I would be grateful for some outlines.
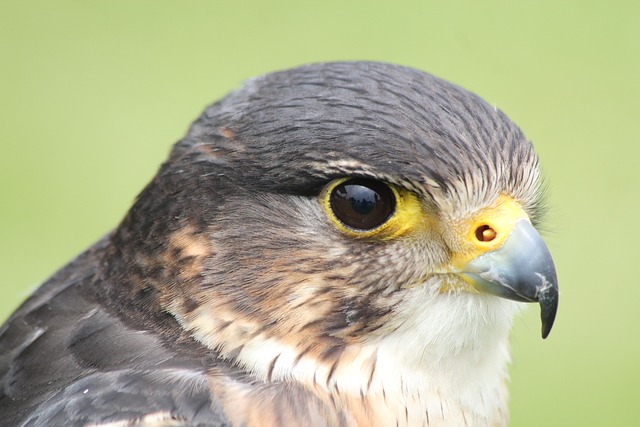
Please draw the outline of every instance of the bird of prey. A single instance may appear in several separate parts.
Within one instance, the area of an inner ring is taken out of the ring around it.
[[[506,369],[510,359],[508,341],[512,320],[524,301],[540,303],[543,338],[551,331],[558,303],[557,280],[552,258],[536,229],[543,209],[538,158],[522,131],[501,112],[466,90],[423,72],[389,64],[356,62],[315,64],[258,77],[206,109],[180,141],[117,228],[47,280],[0,328],[0,420],[10,426],[502,426],[508,423]]]

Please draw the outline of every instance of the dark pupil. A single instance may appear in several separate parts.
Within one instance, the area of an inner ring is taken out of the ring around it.
[[[391,215],[394,211],[395,207],[395,200],[392,190],[385,184],[377,181],[361,179],[357,179],[348,181],[337,186],[333,191],[330,197],[331,208],[338,219],[346,225],[353,228],[363,230],[367,230],[375,228],[383,224]]]
[[[380,196],[374,191],[366,187],[355,185],[347,185],[339,190],[339,196],[344,198],[351,202],[351,205],[353,209],[357,214],[364,215],[371,213],[374,209],[376,205],[380,200]]]

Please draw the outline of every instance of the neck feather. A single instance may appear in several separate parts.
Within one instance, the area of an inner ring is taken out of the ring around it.
[[[371,425],[439,425],[461,425],[504,425],[507,420],[506,368],[509,362],[508,336],[513,318],[520,304],[490,296],[463,292],[440,293],[428,291],[428,286],[408,290],[393,321],[363,341],[348,345],[332,359],[322,361],[312,354],[302,354],[301,349],[278,338],[259,334],[251,334],[244,338],[233,333],[233,328],[225,327],[225,334],[201,332],[221,330],[214,328],[202,328],[203,324],[213,325],[221,319],[211,318],[211,310],[202,310],[187,318],[177,318],[203,343],[266,383],[293,382],[304,386],[320,397],[327,396],[341,411],[366,414]],[[229,339],[241,340],[242,347],[229,345]]]

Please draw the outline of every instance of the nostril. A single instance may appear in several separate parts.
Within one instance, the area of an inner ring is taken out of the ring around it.
[[[497,233],[493,228],[488,225],[481,225],[476,229],[475,234],[478,241],[485,242],[489,242],[495,239],[497,235]]]

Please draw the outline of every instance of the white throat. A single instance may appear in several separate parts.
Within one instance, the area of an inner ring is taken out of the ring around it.
[[[300,356],[301,348],[286,344],[274,337],[258,334],[243,342],[242,350],[235,354],[235,363],[263,381],[293,381],[303,385],[319,396],[329,396],[339,410],[364,413],[369,417],[366,421],[352,420],[352,425],[463,426],[504,426],[507,421],[506,369],[510,360],[508,338],[513,318],[521,304],[492,296],[459,291],[441,293],[428,286],[419,286],[406,291],[406,296],[398,305],[392,320],[361,344],[347,346],[334,363],[323,362],[310,355]],[[232,348],[225,345],[234,335],[228,327],[226,338],[214,333],[202,334],[198,325],[220,322],[207,310],[201,310],[189,322],[195,337],[209,347],[220,351],[224,358]]]

